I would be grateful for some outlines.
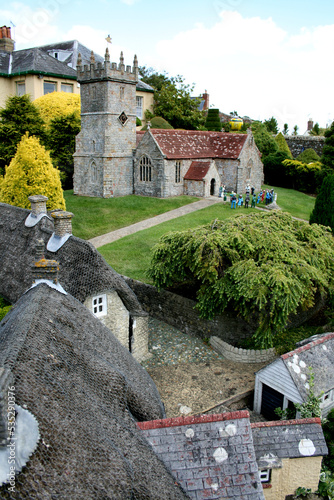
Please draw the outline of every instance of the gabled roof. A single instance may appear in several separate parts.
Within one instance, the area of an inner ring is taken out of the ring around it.
[[[82,61],[82,65],[90,65],[91,50],[76,40],[67,41],[41,46],[39,48],[54,58],[54,54],[57,53],[58,59],[74,69],[75,71],[77,63],[78,55],[80,53]],[[95,62],[104,62],[104,58],[99,55],[94,53]]]
[[[74,500],[111,498],[117,500],[140,498],[155,500],[160,487],[165,493],[165,498],[185,500],[186,496],[166,468],[143,438],[136,425],[136,420],[164,418],[163,406],[156,388],[148,374],[102,323],[72,296],[63,294],[45,284],[40,284],[25,293],[0,323],[0,374],[4,368],[10,372],[12,382],[15,387],[15,404],[28,409],[38,422],[39,439],[36,451],[32,454],[24,470],[16,476],[14,499],[50,497],[50,492],[55,492],[56,497]],[[8,391],[8,381],[0,377],[1,392],[0,396],[2,421],[7,419],[4,393]],[[0,498],[7,498],[9,483],[0,487]],[[0,466],[2,472],[6,465],[2,459]],[[16,440],[18,450],[20,442]]]
[[[35,257],[36,240],[42,239],[46,245],[54,231],[54,225],[50,217],[43,217],[35,227],[26,227],[24,223],[31,211],[22,208],[0,203],[0,265],[1,269],[0,294],[14,304],[18,299],[32,284],[31,267]],[[146,315],[134,293],[121,276],[109,266],[99,252],[88,242],[72,235],[60,249],[55,253],[45,251],[45,258],[55,259],[60,263],[59,281],[66,291],[82,302],[88,296],[114,289],[119,295],[127,309],[133,314]]]
[[[190,158],[211,158],[234,159],[238,158],[247,139],[247,134],[238,134],[221,132],[180,130],[150,129],[150,132],[164,155],[169,159]]]
[[[154,93],[154,89],[151,86],[139,79],[139,80],[136,85],[136,89],[140,91],[149,92]]]
[[[192,499],[200,499],[264,499],[254,450],[248,411],[240,411],[215,415],[203,415],[199,417],[183,417],[147,422],[141,422],[137,424],[161,460],[171,469],[174,476]]]
[[[300,458],[308,456],[322,456],[327,455],[328,451],[322,429],[320,418],[309,418],[296,420],[282,421],[262,422],[252,423],[251,426],[256,458],[259,468],[274,468],[282,466],[282,459],[291,458]]]
[[[185,180],[203,180],[207,173],[210,167],[211,162],[209,161],[193,161],[184,177]]]
[[[334,333],[327,333],[312,341],[296,349],[281,356],[281,357],[301,396],[306,399],[308,394],[310,373],[309,368],[312,368],[314,376],[314,391],[317,396],[323,391],[325,393],[334,388]]]

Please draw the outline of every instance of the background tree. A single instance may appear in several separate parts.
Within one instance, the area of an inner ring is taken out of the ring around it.
[[[280,132],[276,135],[275,140],[278,146],[279,150],[285,152],[287,155],[287,157],[292,159],[293,157],[286,141],[282,133]]]
[[[286,174],[286,169],[283,162],[288,159],[291,159],[287,152],[279,150],[264,156],[262,159],[264,168],[265,183],[270,185],[284,187],[289,188],[292,184],[290,177]]]
[[[31,135],[38,137],[43,141],[45,138],[44,123],[37,108],[32,104],[28,95],[14,96],[7,99],[5,108],[0,109],[0,173],[2,176],[5,172],[5,166],[8,166],[11,160],[14,156],[16,152],[17,146],[23,135],[27,132]]]
[[[323,180],[318,194],[315,203],[314,208],[310,216],[309,220],[310,224],[320,224],[324,226],[328,226],[334,231],[334,174],[328,174]]]
[[[325,141],[320,161],[323,165],[325,170],[329,171],[334,172],[334,122],[333,122],[330,128],[326,130],[325,135]]]
[[[318,296],[331,295],[334,290],[334,262],[332,258],[334,250],[334,238],[328,229],[318,225],[295,220],[287,213],[275,211],[268,213],[254,213],[208,224],[195,229],[165,234],[154,248],[149,274],[157,288],[170,288],[177,289],[187,286],[197,299],[197,308],[201,317],[212,318],[227,309],[249,321],[256,320],[258,326],[253,339],[261,347],[272,347],[273,336],[286,327],[290,315],[298,312],[299,308],[307,310],[315,304]]]
[[[308,164],[314,162],[319,162],[320,160],[320,158],[318,154],[311,148],[307,148],[301,153],[297,156],[296,160]]]
[[[283,126],[283,131],[281,132],[285,135],[289,134],[288,133],[288,125],[286,122]]]
[[[274,137],[268,130],[264,124],[260,122],[253,122],[251,126],[255,142],[259,150],[262,154],[262,161],[264,161],[266,157],[270,154],[276,153],[279,149]]]
[[[298,135],[298,128],[300,128],[296,125],[295,124],[293,131],[293,135]]]
[[[221,132],[222,126],[219,114],[219,109],[211,108],[209,109],[208,110],[207,115],[205,123],[205,128],[210,131],[217,131]]]
[[[315,193],[318,191],[318,187],[319,183],[318,179],[321,174],[322,166],[320,162],[313,162],[308,164],[294,159],[287,159],[283,161],[283,165],[285,170],[285,175],[288,180],[286,186],[299,191],[306,193]]]
[[[61,186],[59,171],[53,167],[49,153],[40,143],[39,139],[35,137],[30,137],[26,133],[18,145],[16,154],[6,169],[6,173],[0,185],[0,198],[1,202],[25,208],[31,207],[27,196],[38,194],[48,196],[47,208],[52,209],[56,208],[65,209],[65,203]]]
[[[155,71],[152,67],[147,68],[144,66],[140,67],[139,68],[139,73],[142,77],[141,80],[151,86],[156,90],[161,90],[162,86],[167,84],[171,82],[171,80],[168,76],[168,73],[164,72],[165,73],[159,73]]]
[[[50,126],[52,120],[65,116],[75,114],[80,121],[80,95],[78,94],[63,92],[51,92],[53,93],[46,94],[34,100],[33,103],[39,111],[42,118],[47,128]]]
[[[269,119],[264,121],[264,124],[268,131],[275,135],[277,134],[279,129],[278,127],[278,123],[276,119],[277,118],[272,117]]]
[[[80,115],[77,113],[67,115],[62,115],[51,120],[46,140],[46,145],[50,152],[51,158],[54,166],[58,168],[61,178],[62,186],[64,190],[73,189],[73,179],[74,165],[73,154],[75,151],[75,142],[76,136],[80,131]]]
[[[160,129],[173,129],[173,128],[164,118],[155,116],[157,117],[150,118],[150,128],[155,129],[155,128]],[[140,130],[147,130],[148,127],[147,124]]]

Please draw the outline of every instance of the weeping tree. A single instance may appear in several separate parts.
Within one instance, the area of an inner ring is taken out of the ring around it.
[[[185,286],[195,291],[198,311],[201,317],[211,319],[228,308],[248,321],[256,321],[258,325],[253,338],[259,347],[264,348],[273,346],[273,336],[285,328],[291,315],[312,308],[320,297],[333,294],[334,263],[332,257],[334,249],[334,241],[330,229],[317,225],[295,220],[288,214],[276,211],[269,213],[253,213],[222,221],[217,220],[200,228],[165,234],[154,248],[149,273],[155,285],[159,288],[181,288]]]

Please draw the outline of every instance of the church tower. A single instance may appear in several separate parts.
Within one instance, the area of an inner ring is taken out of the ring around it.
[[[104,63],[95,63],[95,59],[92,51],[90,65],[82,65],[80,53],[77,62],[77,79],[80,84],[81,104],[81,130],[76,139],[76,151],[74,155],[74,194],[107,198],[114,196],[121,196],[133,193],[133,153],[136,147],[136,84],[138,80],[138,58],[134,56],[133,67],[125,65],[122,51],[119,64],[110,63],[110,55],[107,47]]]

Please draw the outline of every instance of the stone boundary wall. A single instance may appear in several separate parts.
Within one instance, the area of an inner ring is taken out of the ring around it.
[[[184,333],[200,337],[206,339],[215,336],[220,338],[225,341],[233,344],[238,341],[249,337],[253,334],[255,329],[243,320],[229,313],[219,316],[212,320],[204,320],[200,318],[196,309],[194,308],[197,302],[164,290],[159,291],[153,286],[122,276],[135,293],[142,307],[146,311],[152,316],[173,326]]]
[[[284,137],[291,152],[293,157],[295,158],[306,149],[310,148],[314,150],[319,156],[321,156],[325,140],[324,136],[290,136],[284,136]]]
[[[210,339],[210,344],[218,353],[222,355],[229,360],[242,363],[255,363],[268,362],[272,360],[277,356],[274,348],[269,349],[265,350],[249,350],[235,347],[225,342],[216,336],[212,336]]]

